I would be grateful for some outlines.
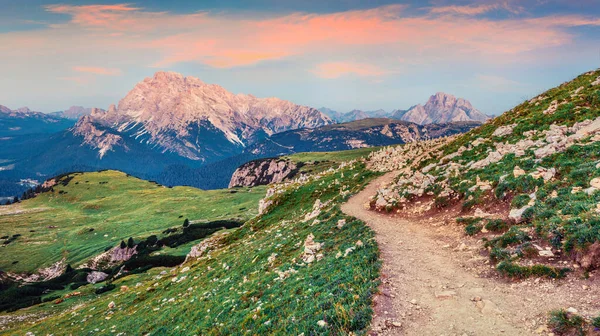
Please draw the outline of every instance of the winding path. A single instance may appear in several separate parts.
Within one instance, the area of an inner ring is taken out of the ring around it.
[[[573,292],[581,292],[582,280],[570,280],[561,282],[542,280],[513,283],[501,279],[479,277],[470,265],[476,263],[487,270],[491,267],[485,263],[485,258],[478,255],[479,248],[474,240],[471,247],[463,245],[459,248],[454,247],[465,236],[453,225],[419,223],[365,209],[364,205],[382,183],[390,182],[396,174],[389,173],[378,178],[342,206],[342,212],[365,221],[375,232],[383,261],[380,292],[375,298],[375,314],[371,327],[371,335],[545,335],[549,333],[545,328],[545,319],[549,310],[578,305],[580,299],[592,304],[591,310],[598,309],[598,296],[590,293],[598,293],[597,280],[588,294],[573,297]]]

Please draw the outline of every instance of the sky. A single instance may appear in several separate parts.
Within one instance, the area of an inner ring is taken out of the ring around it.
[[[260,97],[277,97],[317,108],[326,107],[339,111],[384,109],[389,111],[423,103],[435,92],[445,92],[470,100],[476,108],[489,115],[502,113],[523,101],[587,71],[600,67],[600,7],[597,0],[433,0],[427,1],[341,0],[270,0],[138,1],[126,2],[104,1],[0,0],[0,104],[14,109],[24,106],[43,112],[63,110],[73,105],[104,108],[117,103],[138,82],[158,71],[174,71],[220,85],[233,93],[248,93]]]

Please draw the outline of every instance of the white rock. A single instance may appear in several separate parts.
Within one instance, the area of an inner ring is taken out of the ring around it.
[[[508,217],[513,220],[517,223],[519,223],[523,222],[524,219],[522,218],[523,214],[532,206],[527,205],[519,209],[511,209]]]
[[[513,170],[513,175],[515,178],[518,177],[522,176],[526,174],[526,172],[518,166],[515,166]]]
[[[554,255],[552,251],[550,250],[542,250],[538,252],[539,256],[544,257],[554,257]]]
[[[319,320],[317,323],[318,326],[321,327],[327,327],[328,323],[323,320]]]

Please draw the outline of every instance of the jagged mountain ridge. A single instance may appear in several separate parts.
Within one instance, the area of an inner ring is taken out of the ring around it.
[[[309,128],[331,124],[332,120],[314,108],[299,105],[276,98],[258,98],[252,95],[230,93],[220,86],[213,84],[207,84],[198,79],[171,72],[157,72],[154,76],[145,79],[139,83],[119,102],[118,106],[112,106],[106,111],[96,110],[87,118],[82,118],[72,131],[85,137],[88,145],[98,148],[100,153],[110,151],[118,142],[107,145],[107,140],[101,136],[87,136],[87,132],[96,127],[89,127],[90,123],[100,125],[122,134],[128,134],[142,142],[193,160],[209,161],[215,157],[225,157],[242,150],[245,146],[275,133],[300,128]]]

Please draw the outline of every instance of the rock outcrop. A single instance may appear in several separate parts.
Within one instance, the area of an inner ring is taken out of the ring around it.
[[[290,160],[282,159],[261,159],[248,162],[237,169],[234,173],[229,184],[229,188],[244,186],[252,186],[263,185],[280,182],[287,178],[290,178],[294,176],[298,169],[298,164]]]

